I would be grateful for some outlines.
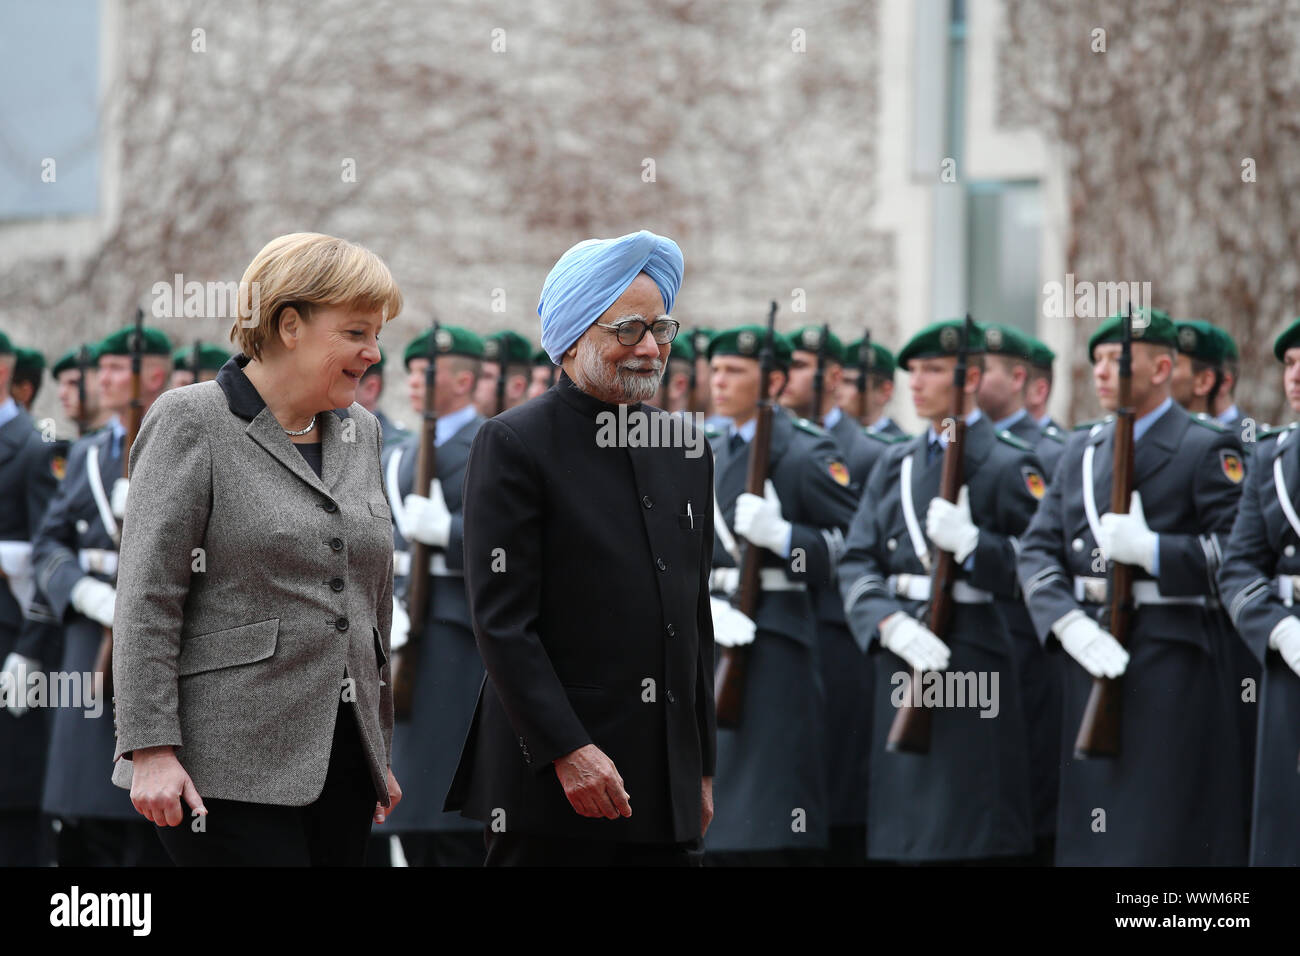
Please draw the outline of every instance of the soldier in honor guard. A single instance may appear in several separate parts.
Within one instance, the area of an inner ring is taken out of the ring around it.
[[[93,343],[70,349],[52,367],[52,374],[57,386],[57,394],[64,416],[78,427],[78,438],[101,428],[112,415],[99,404],[97,357]]]
[[[505,330],[483,338],[484,353],[481,372],[476,388],[474,403],[483,417],[489,418],[525,402],[531,377],[533,350],[528,339],[516,332]]]
[[[0,454],[0,660],[4,661],[0,681],[0,805],[0,866],[36,866],[43,862],[40,817],[40,798],[49,727],[44,709],[29,712],[27,676],[35,663],[21,641],[50,616],[35,590],[31,540],[57,486],[55,457],[27,413],[10,394],[10,380],[19,356],[8,337],[0,331]]]
[[[1176,321],[1178,341],[1177,354],[1171,385],[1173,399],[1190,413],[1207,415],[1242,437],[1240,426],[1243,416],[1233,397],[1237,376],[1239,354],[1235,342],[1226,331],[1203,319]],[[1244,442],[1244,448],[1249,454],[1251,442]]]
[[[215,380],[220,369],[231,358],[231,353],[223,348],[207,343],[197,342],[193,345],[177,348],[173,353],[173,369],[169,382],[169,390],[198,382]]]
[[[542,394],[554,385],[557,369],[543,349],[538,349],[534,354],[530,382],[525,398],[529,400]]]
[[[1296,770],[1300,744],[1300,623],[1293,608],[1300,593],[1300,519],[1296,509],[1300,496],[1300,431],[1294,423],[1261,435],[1246,478],[1238,511],[1219,576],[1222,599],[1239,636],[1264,671],[1259,691],[1250,862],[1253,866],[1300,866],[1300,775]],[[1284,393],[1292,412],[1300,412],[1300,319],[1294,320],[1275,340],[1274,353],[1283,366]]]
[[[1046,432],[1053,429],[1064,438],[1067,430],[1050,415],[1048,408],[1053,380],[1053,367],[1056,353],[1040,340],[1031,336],[1030,378],[1027,384],[1025,399],[1025,406],[1036,423]]]
[[[727,424],[725,416],[717,415],[712,406],[711,367],[708,352],[709,346],[716,333],[713,329],[697,326],[690,331],[688,336],[680,336],[689,339],[692,353],[695,357],[693,381],[694,385],[691,406],[694,410],[704,414],[706,426],[725,428]]]
[[[1238,439],[1215,421],[1190,415],[1170,397],[1178,330],[1163,311],[1134,310],[1131,373],[1134,447],[1132,500],[1128,514],[1110,514],[1115,418],[1074,430],[1050,488],[1020,546],[1019,572],[1029,613],[1041,638],[1063,648],[1062,764],[1056,847],[1057,865],[1241,865],[1246,852],[1246,768],[1235,723],[1236,679],[1231,642],[1237,640],[1216,600],[1219,564],[1241,493],[1242,453]],[[1118,755],[1071,756],[1095,678],[1122,679]],[[1119,406],[1123,316],[1104,321],[1088,342],[1099,404],[1111,412]],[[1105,628],[1109,562],[1129,564],[1134,576],[1127,640],[1124,646]]]
[[[471,444],[483,421],[472,401],[483,358],[483,340],[467,330],[443,324],[437,329],[434,410],[437,416],[435,441],[437,474],[430,489],[414,489],[420,437],[417,430],[400,445],[385,451],[384,479],[394,515],[395,581],[394,646],[402,645],[409,625],[406,604],[410,563],[409,541],[419,541],[435,549],[430,565],[431,587],[408,719],[395,721],[392,767],[403,783],[402,813],[391,820],[409,866],[482,866],[485,853],[481,823],[442,809],[473,715],[484,669],[475,641],[463,575],[462,484]],[[430,330],[407,345],[402,356],[408,373],[408,393],[413,414],[423,416]]]
[[[384,354],[381,347],[379,362],[367,368],[357,389],[356,401],[378,418],[382,432],[384,452],[408,441],[413,433],[401,424],[392,420],[378,407],[384,390],[383,372],[384,368]]]
[[[878,655],[869,771],[868,858],[903,863],[974,862],[1027,857],[1033,846],[1027,744],[1014,650],[996,602],[1015,598],[1015,539],[1030,522],[1044,478],[1034,451],[1007,431],[997,431],[975,404],[985,343],[977,325],[967,345],[968,363],[961,405],[967,422],[962,453],[964,481],[954,505],[938,496],[954,401],[954,377],[964,322],[948,319],[923,328],[899,351],[898,362],[908,368],[914,410],[931,424],[925,433],[891,447],[873,471],[850,529],[838,579],[849,626],[861,650]],[[952,553],[956,569],[951,624],[943,640],[922,621],[929,600],[932,547]],[[911,702],[934,708],[929,753],[889,752],[886,738],[905,693]],[[926,675],[922,690],[912,687],[909,668]]]
[[[97,343],[100,406],[114,415],[108,426],[77,441],[71,448],[65,476],[38,530],[33,549],[38,588],[65,626],[63,653],[54,670],[66,675],[77,675],[82,697],[54,709],[42,809],[60,822],[56,854],[60,865],[171,865],[151,825],[139,816],[126,791],[112,785],[110,774],[115,746],[111,701],[105,700],[94,673],[101,645],[113,622],[119,524],[125,509],[127,482],[123,475],[126,418],[132,401],[131,341],[136,331],[130,325]],[[163,332],[145,327],[141,345],[140,402],[145,411],[166,388],[172,368],[171,343]]]
[[[760,401],[760,355],[767,330],[758,326],[744,326],[719,333],[709,344],[714,410],[731,420],[727,432],[711,436],[715,456],[715,539],[712,580],[715,641],[725,646],[749,646],[739,727],[718,730],[715,817],[704,841],[710,864],[731,865],[818,863],[825,848],[831,815],[826,791],[825,698],[819,659],[815,604],[817,591],[834,588],[834,567],[843,546],[843,532],[856,504],[845,463],[834,440],[820,427],[774,409],[766,493],[762,497],[744,491]],[[763,550],[760,596],[753,621],[727,603],[738,587],[741,559],[738,537]],[[788,342],[775,335],[775,369],[764,387],[775,398],[787,380],[791,354]]]
[[[9,388],[9,394],[23,410],[29,412],[40,390],[46,366],[46,362],[42,353],[37,350],[19,347],[14,347],[15,363]]]
[[[1030,378],[1033,344],[1029,337],[1014,327],[993,323],[983,323],[987,352],[977,400],[980,407],[998,430],[1007,430],[1035,449],[1048,479],[1053,474],[1065,444],[1064,432],[1052,425],[1040,426],[1029,412],[1025,404]]]
[[[909,437],[885,411],[894,394],[894,381],[897,365],[895,357],[888,349],[876,342],[870,342],[870,355],[862,355],[865,338],[849,342],[844,348],[845,361],[837,403],[846,414],[863,424],[865,430],[872,435],[880,435],[894,439]],[[866,389],[859,390],[860,370],[864,359],[870,371]]]

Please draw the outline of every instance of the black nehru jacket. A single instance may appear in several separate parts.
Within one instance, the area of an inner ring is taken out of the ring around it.
[[[475,637],[488,672],[445,807],[515,832],[625,842],[685,842],[701,835],[701,778],[714,773],[713,637],[708,585],[712,546],[712,457],[702,434],[692,434],[699,455],[689,458],[682,447],[599,447],[600,413],[618,413],[562,377],[548,392],[485,423],[473,442],[464,482],[464,565]],[[630,796],[631,818],[583,818],[570,806],[551,761],[592,742],[613,761]],[[646,404],[628,410],[663,414]]]

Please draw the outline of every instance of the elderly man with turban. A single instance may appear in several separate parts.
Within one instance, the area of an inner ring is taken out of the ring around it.
[[[487,865],[699,865],[702,834],[711,819],[716,736],[713,693],[713,636],[708,580],[712,547],[712,456],[701,453],[703,438],[679,419],[663,429],[665,412],[647,404],[658,388],[678,325],[669,315],[682,278],[683,256],[674,241],[644,231],[610,240],[586,240],[564,253],[545,281],[539,305],[542,346],[561,372],[555,388],[484,423],[472,445],[464,481],[464,570],[475,636],[487,673],[445,807],[486,823]],[[678,436],[676,442],[648,441],[649,433]]]

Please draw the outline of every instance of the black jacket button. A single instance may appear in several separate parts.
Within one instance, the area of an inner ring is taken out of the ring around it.
[[[340,592],[344,589],[345,583],[341,577],[334,577],[329,583],[332,590],[336,592]]]
[[[333,537],[329,543],[331,548],[336,551],[342,550],[344,546],[344,543],[342,539],[338,537]]]
[[[335,626],[338,631],[343,632],[347,631],[349,627],[349,623],[348,618],[344,616],[340,616],[335,622]]]

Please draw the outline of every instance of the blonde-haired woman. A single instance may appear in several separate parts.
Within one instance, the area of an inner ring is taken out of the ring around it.
[[[230,335],[241,351],[221,369],[216,380],[168,391],[149,410],[132,451],[119,569],[113,668],[117,738],[113,781],[130,790],[135,809],[155,824],[167,852],[178,865],[361,865],[372,820],[381,824],[402,795],[390,768],[392,703],[387,661],[392,610],[392,530],[380,469],[381,433],[376,419],[353,400],[365,368],[379,360],[378,333],[401,310],[402,296],[383,260],[364,248],[330,236],[300,232],[273,240],[260,251],[242,278],[249,295]]]

